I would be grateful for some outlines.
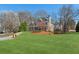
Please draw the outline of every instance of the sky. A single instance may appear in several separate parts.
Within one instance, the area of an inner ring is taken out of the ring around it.
[[[53,12],[57,13],[60,7],[61,9],[62,5],[63,4],[0,4],[0,11],[10,11],[8,10],[17,11],[29,11],[33,13],[34,13],[38,10],[44,10],[48,12],[48,14],[52,14],[52,12]],[[73,8],[79,8],[79,5],[77,4],[72,5],[75,7]]]
[[[0,11],[17,11],[15,12],[20,11],[29,11],[33,13],[33,14],[38,10],[44,10],[50,15],[52,15],[54,12],[55,14],[59,12],[57,11],[64,5],[62,4],[0,4]],[[79,4],[73,4],[73,8],[75,9],[79,8]]]
[[[59,7],[60,9],[61,5],[57,5],[47,4],[0,4],[0,11],[6,11],[4,10],[8,11],[6,10],[19,11],[27,11],[25,10],[32,12],[33,13],[37,11],[38,10],[44,10],[48,12],[50,15],[52,11],[52,10],[56,12]]]

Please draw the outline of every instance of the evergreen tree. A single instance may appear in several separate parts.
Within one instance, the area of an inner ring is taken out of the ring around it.
[[[20,24],[19,31],[26,31],[27,29],[27,23],[25,22],[23,22]]]
[[[76,32],[79,32],[79,20],[76,26]]]

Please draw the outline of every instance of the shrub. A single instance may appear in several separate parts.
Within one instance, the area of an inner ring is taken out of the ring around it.
[[[20,24],[19,31],[26,31],[27,29],[27,23],[25,22],[23,22]]]
[[[76,32],[79,32],[79,21],[76,26]]]
[[[59,29],[55,29],[54,32],[54,34],[60,34],[61,32],[61,30]]]

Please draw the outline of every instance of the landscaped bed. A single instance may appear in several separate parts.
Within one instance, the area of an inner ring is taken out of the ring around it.
[[[53,33],[45,31],[42,31],[38,32],[31,32],[34,34],[41,34],[46,35],[53,34]]]
[[[10,54],[15,53],[27,53],[32,54],[30,53],[34,54],[33,53],[37,54],[35,53],[41,54],[39,53],[43,54],[48,53],[48,54],[53,53],[60,53],[58,54],[63,53],[79,53],[79,33],[72,33],[68,34],[70,33],[62,34],[60,34],[56,35],[58,34],[53,35],[55,34],[51,35],[47,35],[33,34],[30,32],[23,32],[22,34],[18,36],[13,40],[6,40],[0,41],[0,53],[12,53]]]

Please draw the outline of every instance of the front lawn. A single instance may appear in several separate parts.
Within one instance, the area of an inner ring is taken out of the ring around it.
[[[59,52],[59,54],[68,53],[79,53],[79,33],[72,33],[68,34],[70,33],[63,34],[59,34],[55,35],[57,34],[53,35],[55,34],[49,35],[41,35],[33,34],[29,32],[23,32],[22,34],[18,36],[13,40],[6,40],[0,41],[0,53],[7,53],[5,54],[10,53],[10,54],[15,53],[26,53],[27,55],[27,53],[31,54],[35,53],[33,54],[38,54],[36,53],[41,54],[48,54],[46,53],[50,54],[54,53],[58,54]]]

